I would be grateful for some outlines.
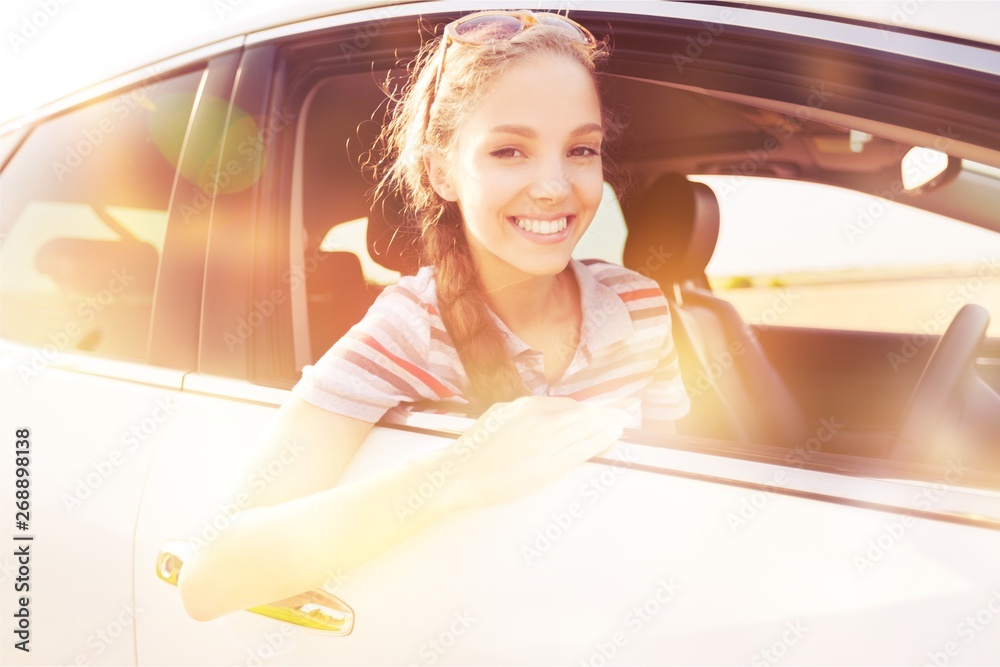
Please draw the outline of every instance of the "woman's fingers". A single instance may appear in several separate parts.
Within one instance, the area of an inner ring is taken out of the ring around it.
[[[612,425],[600,429],[552,453],[549,460],[549,464],[554,466],[567,467],[584,462],[610,449],[622,435],[623,431],[622,426]]]
[[[631,424],[631,416],[616,408],[585,405],[571,398],[532,396],[497,404],[484,414],[470,432],[476,446],[472,450],[477,454],[463,466],[464,474],[482,501],[487,502],[517,494],[517,489],[535,488],[558,474],[607,450],[621,437],[624,427]],[[479,428],[489,431],[488,439],[477,438]]]

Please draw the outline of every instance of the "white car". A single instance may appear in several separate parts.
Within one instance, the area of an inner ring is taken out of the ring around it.
[[[357,161],[377,129],[384,74],[414,52],[426,30],[495,2],[331,3],[326,14],[293,15],[132,72],[19,119],[1,128],[0,383],[5,441],[2,660],[7,665],[618,664],[998,664],[1000,650],[1000,45],[788,9],[693,2],[574,2],[570,17],[614,42],[601,86],[629,123],[617,152],[633,176],[629,191],[611,192],[576,254],[623,264],[655,278],[670,298],[684,379],[694,407],[673,438],[628,430],[614,450],[523,499],[451,515],[354,571],[331,568],[327,585],[288,602],[201,622],[190,619],[174,586],[186,552],[215,536],[252,497],[232,493],[243,482],[263,486],[296,461],[295,442],[270,468],[248,469],[258,437],[301,373],[360,318],[382,288],[416,269],[412,251],[372,203]],[[378,423],[343,478],[351,480],[447,444],[476,420],[453,405],[414,405],[403,418]],[[404,521],[442,482],[430,476],[397,510]],[[562,10],[565,3],[536,2],[532,9]]]

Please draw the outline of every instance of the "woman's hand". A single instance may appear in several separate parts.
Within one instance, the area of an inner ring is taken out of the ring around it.
[[[631,423],[631,417],[617,408],[588,406],[568,397],[526,396],[511,402],[494,404],[450,448],[444,459],[455,464],[454,485],[455,503],[460,507],[480,505],[512,499],[540,487],[571,468],[605,451],[622,435],[623,427]]]

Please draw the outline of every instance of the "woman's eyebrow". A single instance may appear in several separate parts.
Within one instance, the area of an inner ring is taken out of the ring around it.
[[[573,136],[577,136],[592,133],[603,133],[603,127],[597,123],[587,123],[575,129],[571,134]]]
[[[533,138],[537,137],[537,132],[528,126],[519,125],[503,124],[492,128],[491,133],[498,134],[513,134],[529,138]],[[603,127],[597,123],[586,123],[573,130],[570,134],[572,136],[577,136],[596,132],[603,133]]]

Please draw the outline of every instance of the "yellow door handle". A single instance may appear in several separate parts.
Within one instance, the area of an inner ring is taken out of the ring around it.
[[[265,605],[251,607],[248,611],[289,623],[326,632],[336,636],[346,636],[352,632],[354,625],[354,612],[345,602],[323,589],[320,588]],[[159,550],[156,567],[158,577],[169,584],[177,586],[179,574],[185,559],[195,549],[192,541],[178,540],[164,543]]]

